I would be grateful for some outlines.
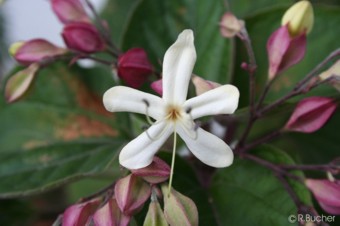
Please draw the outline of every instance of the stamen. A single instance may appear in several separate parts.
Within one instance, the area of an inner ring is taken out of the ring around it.
[[[165,132],[167,129],[169,125],[167,124],[163,130],[155,137],[153,137],[149,134],[148,130],[145,130],[146,134],[150,140],[155,141],[157,140],[165,134]],[[154,123],[154,125],[155,125],[161,122],[162,121],[164,120],[160,120],[159,122]]]
[[[181,123],[182,125],[182,127],[185,132],[191,139],[196,140],[198,136],[197,130],[199,127],[200,126],[194,123],[190,126],[193,128],[188,128],[185,123]],[[191,130],[195,132],[194,136],[192,136],[192,134],[190,132]]]
[[[148,108],[150,107],[150,103],[145,99],[143,99],[141,100],[145,103],[146,107],[146,111],[145,109],[146,113],[145,112],[147,122],[151,125],[153,124],[153,122],[150,117],[149,115]]]
[[[186,112],[190,119],[191,120],[187,120],[193,123],[190,124],[192,125],[189,125],[185,122],[188,122],[186,121],[181,120],[183,126],[182,127],[185,132],[191,139],[196,140],[198,136],[197,131],[198,127],[199,129],[199,124],[197,124],[195,123],[193,118],[191,114],[190,114],[192,109],[190,106],[187,110],[186,108]],[[193,130],[195,132],[194,136],[192,136],[191,130]]]
[[[177,139],[176,127],[174,127],[174,138],[173,147],[172,158],[171,167],[169,183],[168,192],[168,197],[170,197],[171,190],[173,177],[175,161],[175,155],[176,151]]]

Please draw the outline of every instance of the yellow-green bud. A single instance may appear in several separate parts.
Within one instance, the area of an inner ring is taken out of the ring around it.
[[[287,24],[288,24],[288,29],[290,33],[290,35],[294,37],[299,35],[305,32],[308,33],[311,31],[314,23],[314,15],[312,6],[310,2],[306,0],[303,0],[296,3],[287,10],[284,15],[282,19],[282,24],[283,26]]]
[[[17,42],[16,42],[12,44],[11,45],[9,49],[9,54],[12,56],[14,56],[20,48],[25,42],[21,41]]]

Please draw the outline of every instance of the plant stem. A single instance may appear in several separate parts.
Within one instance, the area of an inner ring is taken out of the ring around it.
[[[340,166],[330,165],[280,165],[283,169],[292,170],[297,170],[314,171],[327,171],[340,170]]]
[[[302,183],[304,182],[304,179],[301,177],[291,173],[280,167],[268,161],[258,157],[254,155],[243,153],[245,154],[241,154],[241,157],[251,160],[269,169],[277,175],[283,175],[287,176],[292,179],[293,179]]]
[[[310,87],[306,90],[304,87],[308,81],[314,77],[325,65],[336,58],[340,56],[340,49],[337,49],[330,54],[320,63],[298,83],[295,86],[288,94],[279,99],[272,103],[272,104],[268,105],[258,112],[257,111],[258,117],[260,117],[267,112],[275,108],[283,103],[289,99],[293,97],[303,93],[309,91],[314,88],[321,84],[323,84],[323,82],[321,82],[317,83]]]
[[[85,0],[86,3],[89,8],[93,14],[94,16],[97,27],[100,29],[102,37],[108,45],[108,46],[112,48],[113,49],[109,49],[109,51],[113,56],[118,57],[121,51],[119,49],[111,40],[110,34],[109,33],[106,27],[103,26],[102,21],[96,10],[90,0]]]
[[[281,135],[282,133],[282,131],[280,130],[276,130],[256,140],[251,143],[244,146],[240,148],[240,153],[245,152],[257,146],[258,145],[265,143]]]
[[[110,184],[106,187],[93,194],[86,197],[80,199],[79,202],[80,203],[86,202],[93,199],[106,193],[107,194],[109,194],[109,196],[112,196],[114,192],[114,187],[116,183],[115,180],[114,182]]]

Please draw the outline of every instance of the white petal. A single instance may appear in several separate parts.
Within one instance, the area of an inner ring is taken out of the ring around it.
[[[184,109],[191,109],[190,113],[191,113],[193,119],[201,117],[210,115],[227,114],[232,114],[237,108],[239,100],[239,91],[235,86],[231,85],[224,85],[217,88],[211,90],[188,100],[184,104]]]
[[[230,147],[226,143],[216,136],[200,128],[197,129],[197,138],[193,139],[182,129],[184,128],[176,127],[177,132],[184,141],[189,149],[199,160],[208,165],[216,168],[225,167],[231,165],[233,161],[234,156],[232,151]]]
[[[119,157],[119,161],[121,165],[129,169],[137,169],[145,167],[151,163],[155,154],[161,147],[168,138],[173,131],[173,126],[164,122],[152,125],[146,132],[144,132],[136,138],[127,144],[121,151]]]
[[[194,45],[194,38],[192,30],[184,30],[178,37],[175,43],[169,48],[165,54],[163,62],[163,98],[166,102],[176,104],[182,104],[186,99],[188,88],[189,83],[194,65],[196,60],[196,53]]]
[[[108,90],[104,93],[103,100],[104,105],[107,110],[111,112],[132,112],[137,113],[146,114],[146,109],[148,109],[149,116],[157,120],[162,118],[164,114],[165,107],[164,102],[160,97],[150,94],[134,89],[127,87],[121,86],[117,86]]]

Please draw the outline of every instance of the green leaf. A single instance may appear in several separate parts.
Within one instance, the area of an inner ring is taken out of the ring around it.
[[[104,109],[100,96],[90,90],[83,80],[82,71],[76,68],[71,69],[61,64],[56,64],[39,73],[31,91],[24,100],[13,104],[5,104],[2,97],[0,101],[0,190],[0,197],[12,197],[32,194],[44,191],[80,177],[106,173],[116,176],[119,167],[116,155],[125,141],[115,129],[115,117]]]
[[[86,176],[92,176],[101,173],[111,165],[116,158],[117,153],[115,151],[123,144],[120,142],[112,142],[107,141],[106,143],[102,142],[70,142],[63,144],[57,144],[44,147],[34,148],[27,150],[21,150],[16,152],[0,153],[0,197],[4,198],[29,195],[45,191],[48,189],[54,188],[74,179]]]
[[[165,52],[172,43],[176,40],[179,33],[184,29],[193,29],[195,34],[195,43],[198,59],[194,71],[194,73],[216,82],[225,83],[230,80],[230,62],[231,42],[221,37],[218,24],[221,17],[224,11],[223,1],[211,1],[201,0],[193,1],[179,0],[169,1],[145,0],[140,2],[131,18],[130,23],[127,27],[123,40],[123,50],[134,47],[141,47],[147,50],[152,61],[157,65],[162,61]]]
[[[290,4],[294,3],[294,1],[290,0],[291,1],[283,0],[272,1],[270,0],[259,0],[255,1],[249,0],[230,0],[226,2],[230,3],[229,4],[230,11],[234,13],[236,15],[241,18],[249,17],[250,15],[254,15],[261,12],[270,10],[271,9],[281,5],[285,5],[288,8]]]
[[[293,202],[281,184],[271,171],[249,160],[240,159],[236,159],[232,166],[222,170],[217,171],[211,187],[212,203],[215,207],[215,214],[219,219],[221,225],[270,225],[285,226],[289,224],[288,220],[288,216],[292,214],[296,214],[297,210]],[[251,153],[274,163],[292,164],[293,162],[289,156],[283,152],[269,146],[261,146]],[[302,201],[311,205],[311,201],[309,193],[305,186],[294,181],[291,181],[291,185],[298,194]],[[296,173],[301,176],[301,172]]]

